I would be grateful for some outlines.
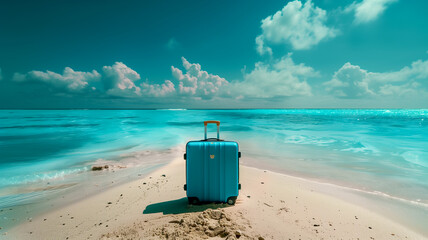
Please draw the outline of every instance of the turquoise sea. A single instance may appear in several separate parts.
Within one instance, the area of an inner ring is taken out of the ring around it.
[[[97,175],[89,174],[91,166],[98,163],[116,164],[124,167],[150,171],[176,158],[181,158],[187,141],[203,139],[203,120],[221,120],[221,139],[238,141],[242,155],[241,164],[336,185],[385,198],[428,211],[428,110],[389,109],[373,110],[315,110],[190,110],[178,109],[174,110],[0,110],[0,209],[37,202],[48,196],[46,192],[58,189],[65,191],[70,186],[96,180]],[[210,126],[209,136],[215,137],[215,126]],[[60,183],[62,187],[56,188],[39,187],[48,185],[55,186]],[[120,182],[130,179],[115,179]],[[135,174],[131,171],[128,176]]]

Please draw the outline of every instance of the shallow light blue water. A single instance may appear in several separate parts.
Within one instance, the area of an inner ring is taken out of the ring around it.
[[[23,184],[56,179],[88,170],[88,163],[100,158],[114,157],[124,153],[148,149],[166,149],[178,146],[184,148],[187,141],[203,138],[203,120],[221,120],[221,138],[238,142],[243,153],[242,164],[257,166],[289,174],[306,177],[371,192],[378,192],[415,203],[428,204],[428,110],[183,110],[179,111],[167,110],[0,110],[0,190]],[[215,126],[209,128],[211,136],[215,136]]]

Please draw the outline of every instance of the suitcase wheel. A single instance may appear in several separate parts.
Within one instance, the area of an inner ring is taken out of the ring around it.
[[[231,205],[235,205],[235,204],[237,197],[235,196],[233,197],[229,197],[227,200],[227,204]]]
[[[184,156],[184,160],[187,160],[187,154],[185,152],[183,158]]]
[[[186,190],[187,192],[187,184],[184,184],[184,188],[183,186],[185,192]]]
[[[196,197],[188,197],[188,203],[192,205],[198,205],[200,202],[198,198]]]

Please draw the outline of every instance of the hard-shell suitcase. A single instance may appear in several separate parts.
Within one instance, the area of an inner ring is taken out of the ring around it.
[[[186,161],[186,183],[183,189],[187,191],[187,196],[190,204],[197,204],[201,202],[226,202],[231,205],[234,205],[239,193],[240,186],[239,181],[239,159],[241,155],[237,142],[220,140],[219,133],[220,121],[204,121],[205,131],[205,139],[198,141],[189,141],[186,146],[186,152],[183,157]],[[207,139],[207,124],[214,123],[217,125],[217,138],[211,138]]]

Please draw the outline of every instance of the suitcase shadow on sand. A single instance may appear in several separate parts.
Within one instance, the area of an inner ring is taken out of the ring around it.
[[[231,206],[227,204],[217,203],[210,203],[198,205],[189,205],[186,197],[179,199],[151,204],[147,206],[143,212],[143,214],[159,213],[163,213],[164,215],[173,214],[177,214],[195,212],[201,212],[207,209],[213,209],[226,208]]]

